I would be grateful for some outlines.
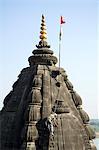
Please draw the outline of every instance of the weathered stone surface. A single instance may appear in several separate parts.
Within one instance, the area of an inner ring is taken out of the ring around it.
[[[90,121],[88,115],[79,107],[82,103],[80,96],[74,91],[71,83],[64,80],[64,75],[61,73],[60,68],[56,68],[55,66],[43,65],[34,65],[34,67],[30,67],[23,70],[19,76],[18,81],[13,85],[13,89],[9,95],[5,98],[4,102],[4,106],[0,114],[1,120],[0,118],[1,124],[1,149],[4,150],[9,149],[7,150],[12,150],[13,148],[17,150],[27,149],[34,150],[60,150],[58,149],[65,150],[91,150],[91,147],[95,147],[89,141],[96,137],[94,133],[89,126],[84,124]],[[57,114],[57,126],[53,126],[54,134],[52,138],[50,135],[50,130],[46,127],[45,123],[47,118],[54,112]]]

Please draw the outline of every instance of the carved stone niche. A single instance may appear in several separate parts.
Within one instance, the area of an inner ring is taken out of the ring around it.
[[[68,106],[64,105],[64,101],[62,100],[56,100],[54,107],[52,108],[53,112],[57,113],[58,114],[65,113],[69,113],[69,109]]]
[[[33,80],[33,87],[37,87],[41,88],[42,86],[42,75],[40,74],[37,75],[36,74]]]
[[[80,105],[82,105],[82,101],[81,97],[77,94],[78,93],[74,91],[70,91],[72,98],[76,106],[76,107]]]

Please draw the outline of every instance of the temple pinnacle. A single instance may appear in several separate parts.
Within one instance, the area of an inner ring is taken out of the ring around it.
[[[40,30],[41,28],[40,35],[41,33],[40,38],[41,40],[46,41],[47,40],[47,36],[46,27],[44,15],[42,15],[42,19],[41,22],[42,20],[41,25],[41,27]]]
[[[48,45],[47,40],[47,34],[46,27],[44,14],[43,16],[42,14],[41,26],[40,30],[41,28],[40,35],[40,40],[38,45],[35,46],[38,48],[50,48],[50,45]]]

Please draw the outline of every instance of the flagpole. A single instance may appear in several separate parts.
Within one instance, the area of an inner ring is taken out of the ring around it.
[[[60,67],[60,55],[61,45],[61,41],[59,39],[59,69]]]
[[[61,25],[60,23],[60,28],[59,41],[59,69],[60,67],[60,59],[61,55],[60,57],[61,53]]]
[[[59,68],[60,70],[60,66],[61,62],[60,63],[61,59],[61,44],[62,34],[62,30],[61,32],[62,28],[62,24],[66,23],[65,22],[62,16],[60,18],[60,28],[59,41]]]

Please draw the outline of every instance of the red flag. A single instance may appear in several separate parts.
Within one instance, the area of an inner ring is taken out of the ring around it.
[[[64,18],[63,17],[62,15],[60,19],[60,24],[64,24],[65,22]]]
[[[66,23],[65,22],[64,18],[63,17],[62,15],[60,18],[60,27],[59,40],[59,69],[60,67],[60,56],[61,44],[62,32],[62,24]]]
[[[64,18],[63,17],[62,15],[60,18],[60,30],[59,39],[61,42],[62,30],[62,24],[66,23],[65,22]]]

